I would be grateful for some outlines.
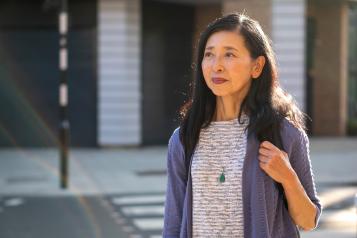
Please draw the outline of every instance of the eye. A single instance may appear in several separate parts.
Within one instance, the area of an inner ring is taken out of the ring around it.
[[[211,57],[212,55],[212,53],[210,52],[206,52],[204,55],[204,57]]]
[[[225,56],[230,57],[234,57],[236,56],[232,53],[229,52],[225,54],[227,55]]]

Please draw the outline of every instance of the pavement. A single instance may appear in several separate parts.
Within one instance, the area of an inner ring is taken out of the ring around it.
[[[56,238],[103,237],[107,238],[116,237],[136,237],[151,238],[160,237],[163,221],[163,212],[166,184],[166,162],[167,146],[156,146],[154,147],[125,148],[81,149],[72,148],[70,154],[69,189],[60,189],[58,176],[59,166],[59,155],[56,148],[42,149],[33,149],[13,148],[0,150],[0,238],[47,237]],[[313,231],[300,233],[303,238],[357,238],[357,212],[354,202],[354,197],[357,192],[357,138],[321,138],[315,137],[310,139],[310,155],[317,185],[317,191],[324,207],[319,227]]]

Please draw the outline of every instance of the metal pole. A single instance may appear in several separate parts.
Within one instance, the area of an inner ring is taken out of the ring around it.
[[[356,232],[355,230],[356,234],[356,238],[357,238],[357,194],[356,192],[354,201],[355,205],[356,219],[355,223],[356,221]]]
[[[67,41],[68,23],[67,0],[61,0],[61,6],[59,12],[58,18],[59,36],[59,59],[60,81],[59,90],[60,126],[59,130],[60,152],[60,187],[64,189],[68,187],[68,159],[70,127],[67,110],[68,100],[68,86],[67,82],[68,56]]]

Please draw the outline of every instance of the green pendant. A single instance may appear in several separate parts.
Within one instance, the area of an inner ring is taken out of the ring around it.
[[[224,172],[222,172],[219,178],[219,180],[221,183],[225,182],[225,177]]]

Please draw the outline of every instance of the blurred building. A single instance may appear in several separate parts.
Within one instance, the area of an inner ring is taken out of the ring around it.
[[[313,131],[315,135],[345,135],[347,127],[346,122],[357,119],[357,70],[356,65],[357,49],[357,14],[355,1],[331,1],[313,0],[307,2],[307,10],[306,17],[307,25],[307,64],[306,71],[309,77],[307,81],[311,88],[311,93],[307,100],[313,119]]]
[[[234,11],[246,13],[259,21],[272,40],[277,55],[281,85],[296,98],[301,108],[311,116],[313,123],[308,126],[312,135],[345,136],[348,121],[357,118],[357,13],[355,1],[335,0],[129,0],[70,0],[69,71],[69,102],[72,146],[109,146],[166,144],[170,134],[177,125],[178,110],[184,99],[188,83],[192,76],[192,65],[195,48],[200,31],[211,21],[222,14]],[[45,1],[1,0],[0,5],[0,146],[53,146],[57,144],[58,110],[58,39],[56,10],[46,10]]]

